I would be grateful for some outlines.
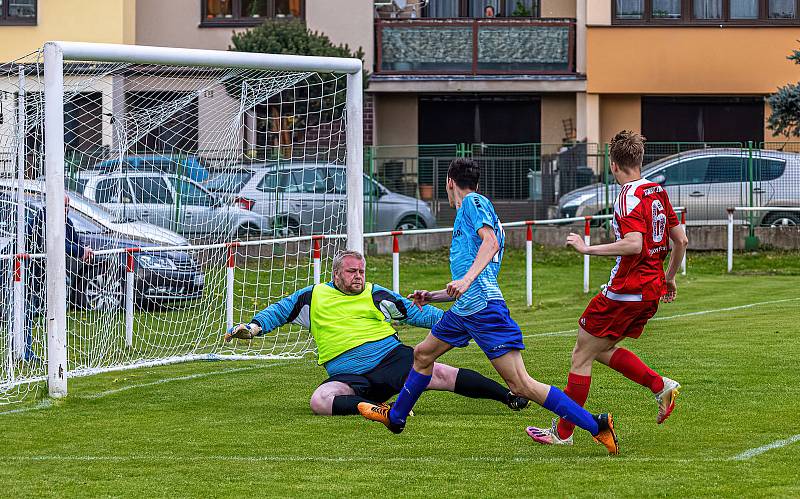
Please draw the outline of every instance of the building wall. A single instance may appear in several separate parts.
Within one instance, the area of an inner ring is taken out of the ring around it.
[[[201,15],[201,2],[197,0],[136,0],[136,43],[144,45],[166,46],[224,50],[229,49],[232,33],[248,30],[246,27],[200,27]],[[371,68],[373,57],[373,9],[371,0],[306,0],[305,8],[306,22],[309,29],[323,33],[335,44],[347,44],[354,50],[361,46],[365,52],[367,67]]]
[[[605,26],[611,24],[611,1],[615,0],[576,0],[579,2],[586,2],[587,22],[585,23],[589,26]]]
[[[37,26],[0,26],[0,61],[5,62],[14,60],[41,47],[45,42],[53,40],[116,43],[130,43],[130,24],[126,24],[125,14],[132,12],[134,0],[38,0]]]
[[[374,128],[375,144],[383,146],[395,145],[417,145],[418,141],[419,120],[418,113],[418,96],[414,94],[374,94],[374,100],[375,117]],[[416,156],[416,146],[406,149],[402,148],[391,148],[393,155]]]
[[[365,67],[371,70],[373,66],[374,56],[374,9],[372,0],[306,0],[306,22],[310,30],[323,32],[335,44],[348,44],[353,51],[361,47],[365,53]]]
[[[588,32],[587,76],[587,91],[592,93],[677,94],[768,94],[774,92],[776,87],[798,79],[798,67],[786,58],[792,48],[797,47],[798,28],[698,27],[631,27],[613,28],[589,27]]]
[[[190,48],[225,50],[229,47],[233,30],[242,31],[247,28],[216,28],[200,27],[201,17],[201,2],[197,0],[136,0],[136,43],[142,45],[164,46]]]
[[[542,0],[540,11],[541,17],[548,18],[576,18],[576,1],[554,0]]]
[[[609,142],[618,131],[625,129],[641,132],[641,97],[638,95],[600,95],[600,133],[599,140],[604,143]]]
[[[546,94],[541,96],[541,142],[544,144],[562,144],[565,136],[564,120],[571,120],[574,127],[576,124],[576,100],[574,94]]]

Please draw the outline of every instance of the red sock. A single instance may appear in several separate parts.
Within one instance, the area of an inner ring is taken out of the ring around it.
[[[654,394],[659,392],[663,389],[664,384],[661,376],[651,369],[632,352],[623,348],[618,348],[609,360],[609,367],[619,372],[629,379],[641,385],[650,389]]]
[[[572,373],[569,373],[567,385],[563,392],[580,406],[584,406],[589,394],[591,380],[591,376],[585,376]],[[575,425],[562,418],[558,423],[557,429],[560,439],[567,439],[573,432]]]

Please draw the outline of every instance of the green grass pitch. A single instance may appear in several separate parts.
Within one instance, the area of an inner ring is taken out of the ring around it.
[[[800,442],[785,441],[800,434],[800,292],[800,253],[737,255],[734,275],[724,275],[725,256],[718,253],[690,256],[688,277],[680,277],[678,302],[662,306],[640,340],[624,342],[656,370],[680,381],[684,388],[673,415],[662,427],[655,424],[656,407],[650,392],[603,366],[595,365],[588,409],[614,412],[621,443],[621,456],[609,456],[584,433],[577,432],[574,447],[548,448],[534,444],[523,431],[528,424],[549,424],[551,414],[537,406],[515,414],[499,404],[434,391],[423,395],[403,435],[392,435],[378,424],[355,417],[316,417],[307,406],[310,394],[327,375],[310,357],[296,361],[200,362],[103,374],[71,380],[68,398],[48,404],[36,399],[0,410],[0,497],[58,496],[199,497],[256,496],[470,496],[474,497],[595,496],[800,496]],[[534,308],[524,306],[524,253],[510,250],[505,259],[500,282],[513,315],[528,336],[524,356],[529,370],[538,380],[565,386],[576,321],[591,295],[583,295],[581,257],[571,252],[536,249]],[[449,278],[446,252],[402,255],[401,289],[440,288]],[[479,349],[474,345],[448,353],[442,361],[497,377]],[[391,257],[375,257],[368,260],[368,280],[386,285],[391,283]],[[611,259],[592,258],[592,288],[606,281]],[[400,338],[412,345],[424,338],[425,330],[403,327]],[[782,440],[775,448],[744,459],[735,459],[745,452]]]

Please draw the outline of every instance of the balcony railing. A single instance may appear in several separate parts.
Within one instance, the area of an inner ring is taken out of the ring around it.
[[[469,75],[490,74],[565,74],[574,73],[575,21],[570,19],[431,19],[396,20],[377,19],[375,24],[377,53],[376,72],[383,74],[461,74]]]

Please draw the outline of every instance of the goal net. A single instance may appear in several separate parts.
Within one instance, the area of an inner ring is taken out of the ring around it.
[[[40,51],[3,66],[0,75],[0,289],[0,404],[24,399],[48,381],[51,395],[66,394],[66,378],[111,370],[199,359],[298,358],[315,350],[310,333],[290,324],[251,342],[222,343],[222,334],[231,324],[249,321],[256,312],[297,290],[330,276],[329,262],[339,249],[361,249],[361,188],[361,64],[359,60],[53,42]]]

